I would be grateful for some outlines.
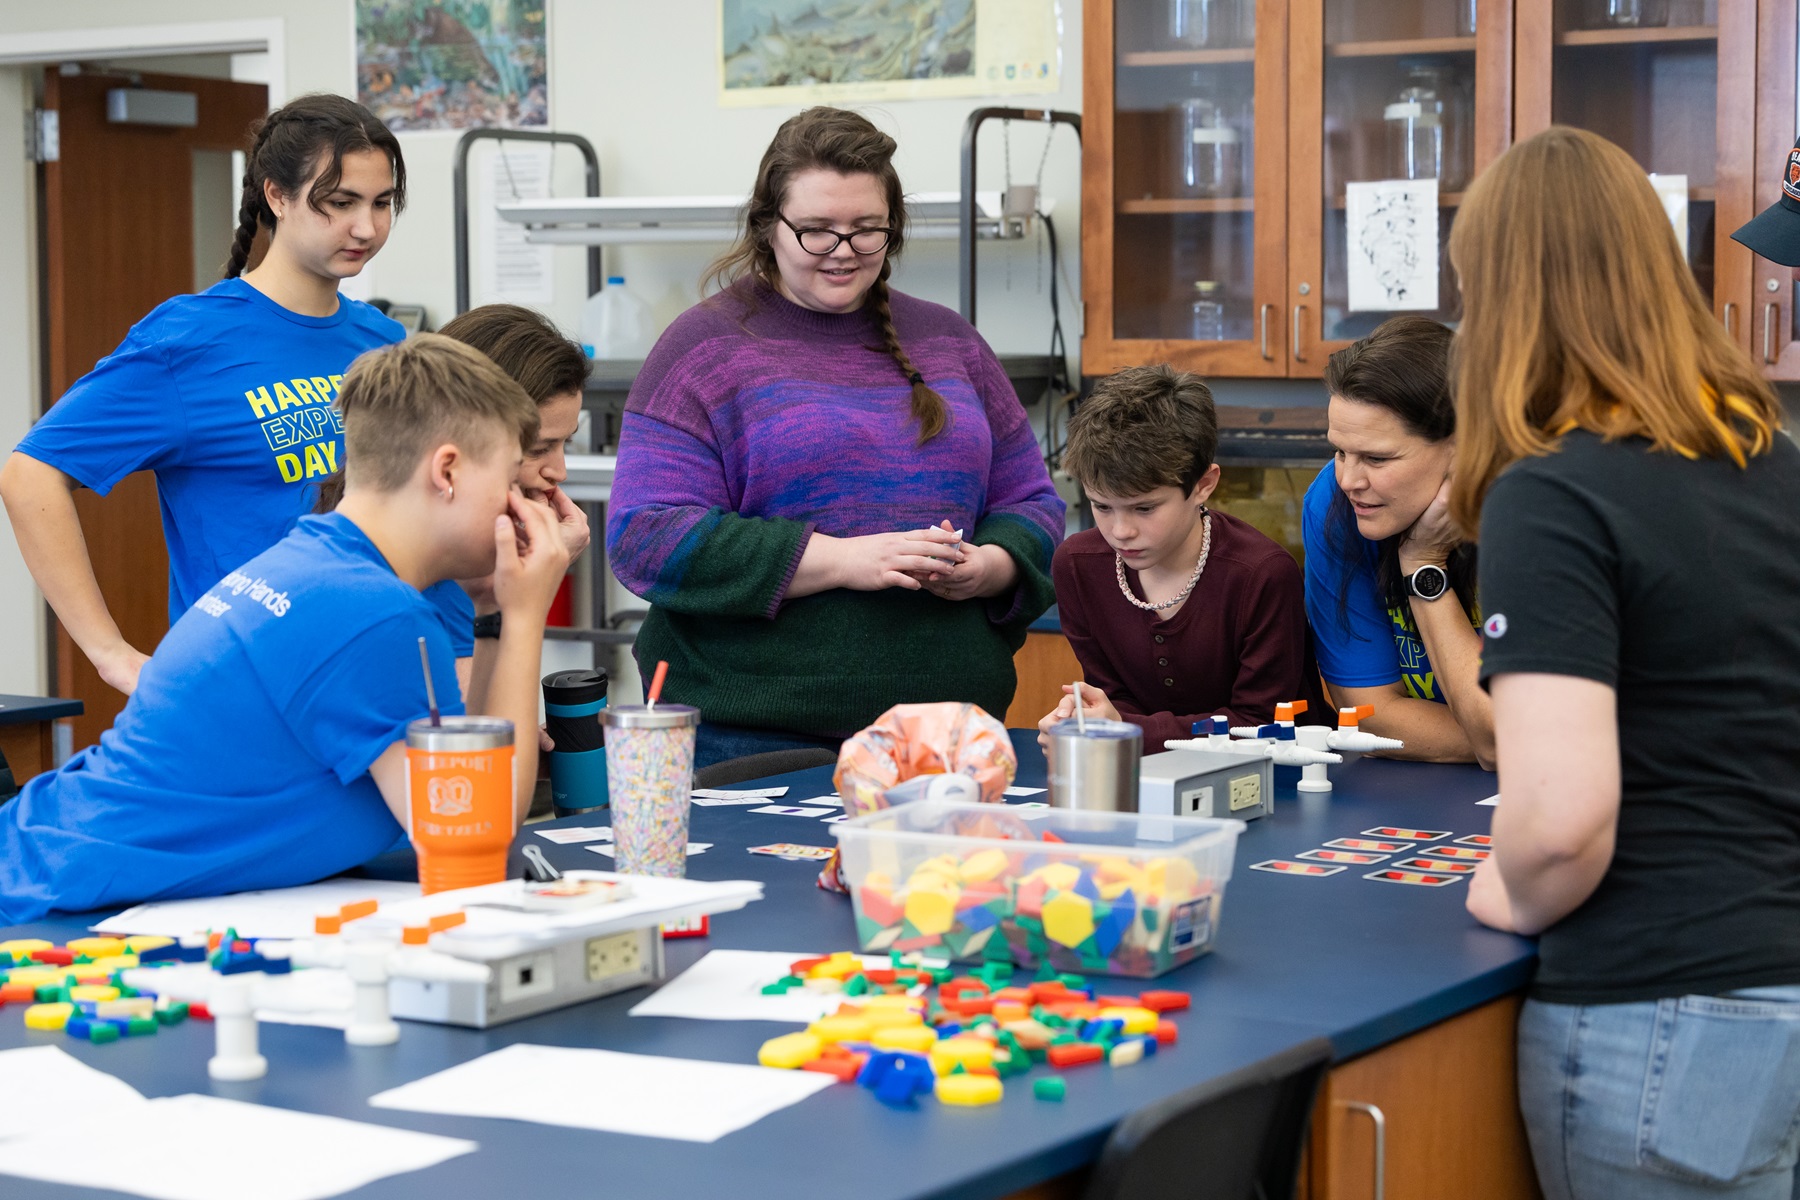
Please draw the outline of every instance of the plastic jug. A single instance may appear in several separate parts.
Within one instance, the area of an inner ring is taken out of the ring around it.
[[[581,338],[588,346],[593,357],[600,359],[642,359],[647,356],[655,340],[649,305],[626,288],[624,276],[610,276],[605,287],[591,296],[585,304],[581,324]]]

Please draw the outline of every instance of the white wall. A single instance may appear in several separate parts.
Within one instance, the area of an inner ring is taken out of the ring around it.
[[[39,396],[36,272],[35,177],[26,160],[25,124],[32,102],[31,82],[27,72],[0,68],[0,449],[11,447],[26,433],[36,411]],[[45,695],[45,629],[43,605],[20,556],[9,523],[0,520],[0,693]]]

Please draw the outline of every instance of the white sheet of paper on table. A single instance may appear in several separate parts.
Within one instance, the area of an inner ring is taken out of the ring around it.
[[[1009,797],[1023,797],[1036,795],[1044,793],[1047,789],[1042,787],[1034,787],[1012,786],[1004,789],[1003,795]]]
[[[610,858],[615,857],[616,849],[615,845],[591,845],[584,848],[589,851]],[[689,857],[701,854],[712,847],[713,843],[694,843],[690,842],[687,846],[686,852]]]
[[[83,1111],[80,1120],[61,1119],[56,1126],[0,1143],[0,1173],[88,1188],[102,1188],[164,1200],[324,1200],[389,1176],[426,1168],[479,1149],[476,1142],[196,1094],[141,1101],[125,1118],[104,1119]],[[95,1153],[97,1132],[106,1152]]]
[[[178,937],[202,931],[235,928],[241,937],[287,939],[313,936],[315,915],[322,909],[332,909],[363,900],[375,899],[382,905],[420,897],[419,884],[377,880],[335,879],[301,887],[241,893],[216,897],[141,904],[91,926],[96,933],[116,935],[154,935]]]
[[[815,956],[814,952],[777,952],[734,950],[711,950],[693,965],[633,1007],[629,1015],[714,1020],[758,1020],[807,1024],[835,1012],[844,999],[842,993],[824,993],[796,987],[781,995],[762,995],[760,989],[786,976],[793,961]],[[864,964],[873,968],[889,965],[886,956],[863,956]]]
[[[753,813],[763,814],[813,818],[821,818],[832,815],[832,810],[823,808],[811,808],[800,806],[787,806],[771,805],[749,810]]]
[[[1500,799],[1500,795],[1496,794],[1492,796],[1477,802],[1477,806],[1497,806]]]
[[[591,841],[612,840],[613,832],[610,826],[598,827],[571,827],[535,830],[536,835],[559,845],[578,844]]]
[[[821,1073],[623,1053],[596,1049],[555,1047],[518,1043],[372,1097],[369,1104],[382,1108],[450,1115],[508,1118],[545,1124],[703,1143],[711,1142],[837,1083],[833,1077]]]
[[[691,799],[702,799],[716,801],[741,801],[755,799],[776,798],[785,796],[791,788],[786,785],[755,789],[694,789],[690,794]]]
[[[130,1085],[71,1056],[58,1045],[40,1045],[0,1051],[0,1079],[6,1082],[0,1089],[0,1140],[67,1123],[71,1114],[80,1114],[80,1123],[89,1130],[112,1127],[111,1110],[143,1105],[147,1100]]]

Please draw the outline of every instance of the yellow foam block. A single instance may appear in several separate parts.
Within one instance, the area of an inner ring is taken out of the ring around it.
[[[1081,878],[1081,870],[1072,863],[1057,860],[1040,868],[1033,874],[1051,888],[1060,890],[1072,887]]]
[[[150,997],[140,997],[105,999],[97,1003],[95,1015],[102,1018],[117,1017],[134,1017],[141,1018],[154,1016],[156,1008],[156,1000]],[[77,989],[71,991],[72,998],[79,1000],[84,998],[74,993]]]
[[[843,983],[841,979],[833,976],[827,975],[823,976],[810,976],[803,982],[806,989],[823,993],[838,993],[843,991]]]
[[[59,1002],[32,1005],[25,1010],[24,1023],[27,1029],[52,1031],[63,1029],[75,1011],[73,1003]]]
[[[7,982],[14,984],[28,984],[34,986],[49,985],[59,985],[74,973],[70,969],[48,966],[30,966],[9,969],[6,973]]]
[[[994,1044],[982,1038],[960,1035],[945,1039],[940,1039],[933,1044],[929,1052],[930,1061],[934,1072],[941,1077],[950,1075],[956,1066],[961,1065],[966,1069],[991,1066],[993,1061]]]
[[[865,1010],[871,1012],[885,1010],[922,1011],[924,1002],[922,998],[901,994],[888,993],[882,994],[865,995],[858,998],[857,1003]]]
[[[888,1026],[876,1029],[869,1040],[875,1048],[925,1053],[939,1040],[935,1029],[922,1024]]]
[[[1149,887],[1165,896],[1173,898],[1184,898],[1198,890],[1199,878],[1197,871],[1186,859],[1175,857],[1153,859],[1147,866],[1146,874]]]
[[[127,946],[123,940],[111,937],[87,937],[73,940],[67,943],[65,948],[73,954],[98,959],[124,954]]]
[[[959,891],[954,888],[920,887],[915,885],[908,892],[904,908],[904,917],[923,935],[936,935],[948,931],[955,922],[955,906]]]
[[[119,969],[135,968],[140,965],[136,954],[119,954],[110,956],[96,958],[92,963],[83,964],[83,972],[104,973]]]
[[[820,1038],[808,1032],[798,1032],[776,1037],[763,1043],[758,1052],[758,1062],[767,1067],[787,1069],[797,1069],[805,1063],[819,1057],[824,1045]]]
[[[114,1001],[120,997],[120,990],[116,987],[108,985],[76,985],[70,989],[69,994],[73,1001]]]
[[[0,953],[10,954],[17,962],[40,950],[55,948],[53,942],[40,939],[16,939],[0,942]]]
[[[914,1009],[874,1009],[865,1011],[863,1017],[871,1031],[889,1028],[899,1028],[921,1025],[924,1019],[923,1013]]]
[[[983,882],[996,879],[1008,869],[1009,859],[1005,852],[997,849],[989,848],[977,852],[963,861],[960,873],[962,879],[966,882]]]
[[[1045,935],[1050,941],[1073,948],[1086,941],[1094,933],[1093,907],[1091,902],[1077,893],[1065,891],[1043,903],[1041,913]]]
[[[812,1023],[806,1031],[826,1043],[836,1043],[846,1041],[868,1041],[873,1027],[866,1016],[840,1014],[822,1018]]]
[[[1108,1020],[1117,1019],[1123,1021],[1123,1031],[1128,1035],[1155,1034],[1160,1018],[1154,1010],[1133,1006],[1118,1006],[1116,1007],[1103,1007],[1098,1014],[1098,1020]]]
[[[984,1075],[963,1074],[945,1076],[938,1079],[935,1085],[935,1094],[940,1103],[959,1106],[980,1106],[997,1103],[1003,1098],[1003,1085],[997,1077]]]

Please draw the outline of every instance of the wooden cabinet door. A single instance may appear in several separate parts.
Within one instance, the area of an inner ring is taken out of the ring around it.
[[[1538,1189],[1519,1112],[1516,1079],[1516,1023],[1522,1000],[1515,996],[1490,1003],[1332,1069],[1315,1109],[1305,1171],[1307,1200],[1438,1200],[1451,1195],[1463,1200],[1539,1200]],[[1381,1187],[1377,1187],[1377,1147],[1381,1149]]]
[[[1757,34],[1755,150],[1751,170],[1753,201],[1741,219],[1727,227],[1721,208],[1721,227],[1727,234],[1752,215],[1781,198],[1781,171],[1796,135],[1796,0],[1761,0]],[[1759,257],[1732,241],[1731,246],[1744,254],[1749,263],[1739,322],[1742,326],[1739,339],[1771,380],[1800,381],[1800,314],[1792,268]]]
[[[1361,337],[1398,311],[1415,311],[1449,322],[1460,316],[1460,296],[1444,248],[1466,184],[1510,143],[1513,21],[1511,0],[1291,0],[1289,63],[1289,206],[1287,316],[1291,324],[1285,351],[1288,375],[1317,377],[1332,352]],[[1437,180],[1436,211],[1418,211],[1417,201],[1398,202],[1352,229],[1347,205],[1349,184],[1401,179]]]
[[[1264,376],[1284,374],[1284,322],[1280,302],[1285,269],[1287,0],[1091,0],[1084,8],[1083,284],[1086,318],[1082,346],[1083,374],[1104,375],[1125,366],[1161,362],[1209,375]]]
[[[1754,335],[1760,352],[1764,294],[1751,295],[1752,255],[1728,235],[1754,213],[1753,182],[1758,165],[1768,174],[1786,151],[1757,155],[1758,0],[1518,0],[1515,127],[1520,139],[1556,123],[1592,130],[1623,147],[1651,174],[1686,177],[1686,220],[1678,225],[1696,279],[1715,312],[1747,351]],[[1785,59],[1787,146],[1792,143],[1794,71],[1793,1],[1786,0],[1790,28],[1785,49],[1762,37],[1765,60]],[[1790,293],[1781,312],[1792,314]]]

